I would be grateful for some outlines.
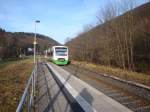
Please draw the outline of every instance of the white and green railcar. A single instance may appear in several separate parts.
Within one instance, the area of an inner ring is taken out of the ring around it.
[[[68,56],[68,47],[66,46],[53,46],[51,50],[52,57],[51,58],[52,62],[58,65],[64,65],[68,64],[69,61]]]

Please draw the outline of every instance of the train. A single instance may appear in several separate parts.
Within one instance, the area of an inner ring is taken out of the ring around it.
[[[66,46],[52,46],[51,51],[51,60],[54,64],[61,65],[67,65],[69,63],[68,52],[68,47]]]

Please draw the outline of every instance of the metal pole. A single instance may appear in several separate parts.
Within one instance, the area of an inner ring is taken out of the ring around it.
[[[35,30],[34,43],[34,63],[35,67],[34,72],[32,79],[32,83],[33,81],[32,86],[33,86],[32,91],[33,104],[34,106],[35,100],[35,78],[37,71],[37,67],[36,69],[37,64],[36,59],[36,46],[37,42],[36,37],[36,23],[40,23],[39,19],[38,21],[37,19],[35,22]]]
[[[36,36],[36,23],[40,23],[39,19],[38,21],[37,19],[35,22],[35,30],[34,43],[33,41],[34,47],[34,65],[36,62],[36,43],[37,45]]]
[[[34,43],[34,65],[36,61],[35,62],[36,58],[35,60],[36,56],[36,20],[35,23],[35,33],[34,40],[33,45]]]

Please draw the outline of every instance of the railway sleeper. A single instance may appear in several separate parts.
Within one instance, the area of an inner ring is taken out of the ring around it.
[[[150,105],[146,106],[144,106],[137,108],[133,109],[133,111],[138,112],[150,112]]]

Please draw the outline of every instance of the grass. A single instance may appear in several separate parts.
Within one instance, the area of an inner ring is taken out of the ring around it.
[[[4,67],[17,61],[19,61],[25,59],[29,59],[31,57],[27,57],[23,58],[12,58],[1,60],[0,61],[0,69],[4,68]]]
[[[0,61],[0,69],[1,69],[10,64],[16,62],[14,60],[10,61],[11,60],[2,60],[4,61]]]
[[[132,72],[130,71],[117,68],[111,67],[100,65],[98,65],[90,63],[84,62],[72,61],[72,64],[79,65],[86,68],[90,69],[99,73],[107,73],[105,74],[116,76],[122,79],[129,80],[127,81],[132,81],[143,84],[149,86],[150,86],[150,75],[149,75],[142,73]]]
[[[11,112],[15,111],[19,101],[24,89],[25,83],[25,82],[30,74],[32,70],[33,64],[31,60],[32,59],[26,59],[22,60],[15,60],[11,61],[9,60],[1,61],[0,64],[0,112]]]

